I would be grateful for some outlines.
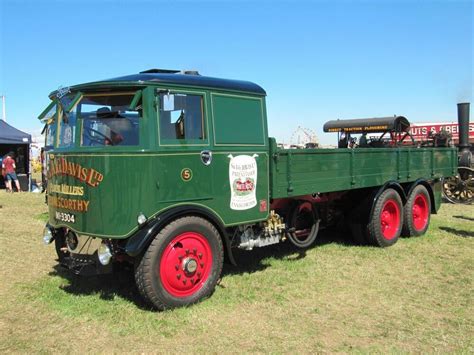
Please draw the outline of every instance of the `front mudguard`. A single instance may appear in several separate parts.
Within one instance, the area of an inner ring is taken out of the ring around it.
[[[130,256],[135,257],[143,253],[158,233],[163,228],[172,221],[183,216],[198,216],[204,218],[213,224],[217,229],[222,237],[225,248],[225,255],[227,259],[232,265],[236,265],[236,263],[232,252],[230,240],[229,239],[224,226],[218,217],[208,210],[198,206],[180,206],[169,210],[147,221],[138,231],[128,238],[124,247],[125,253]]]

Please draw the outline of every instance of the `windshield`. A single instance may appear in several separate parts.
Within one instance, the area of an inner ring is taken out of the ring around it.
[[[69,115],[69,111],[71,111],[73,107],[70,107],[73,105],[73,101],[76,104],[81,95],[80,93],[76,93],[75,95],[71,94],[71,91],[69,87],[63,88],[65,87],[61,87],[57,90],[56,97],[56,98],[62,112],[63,118],[67,119]]]
[[[42,134],[45,133],[45,148],[50,149],[54,147],[54,141],[56,133],[57,117],[58,112],[58,108],[57,101],[55,100],[48,105],[48,106],[38,117],[45,126]]]
[[[56,133],[56,126],[55,122],[51,124],[47,124],[45,133],[46,137],[45,142],[45,146],[46,150],[48,150],[54,147],[54,141]]]
[[[141,96],[136,92],[122,92],[120,93],[82,94],[83,93],[69,94],[58,98],[59,110],[58,141],[56,145],[60,148],[74,147],[77,139],[82,147],[99,146],[130,146],[139,144],[139,119],[142,115]]]
[[[59,134],[58,147],[63,148],[73,147],[75,143],[76,121],[76,107],[72,111],[67,113],[60,107],[59,114]]]
[[[141,103],[134,104],[132,110],[131,105],[136,94],[136,92],[124,93],[92,94],[83,96],[77,107],[78,114],[82,122],[81,146],[130,146],[139,144],[139,119],[142,115],[142,110]]]
[[[60,97],[59,96],[58,101],[59,103],[63,112],[63,113],[68,111],[67,110],[71,104],[74,98],[74,95],[68,95]]]

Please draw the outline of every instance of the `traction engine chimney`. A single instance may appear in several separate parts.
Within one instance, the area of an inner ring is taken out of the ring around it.
[[[459,150],[462,151],[468,150],[470,146],[469,141],[469,124],[470,116],[469,118],[470,112],[470,103],[458,103],[458,113],[459,135]]]
[[[471,158],[469,138],[469,119],[470,103],[458,103],[458,113],[459,135],[459,148],[460,156],[459,165],[469,167],[471,162]]]

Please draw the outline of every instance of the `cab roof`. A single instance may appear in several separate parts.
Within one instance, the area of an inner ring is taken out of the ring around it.
[[[98,81],[81,84],[72,86],[71,89],[77,90],[89,88],[93,89],[102,86],[113,86],[130,85],[134,86],[146,85],[150,83],[160,83],[173,85],[215,89],[233,91],[245,92],[258,95],[266,95],[265,90],[257,84],[247,81],[233,80],[202,76],[198,72],[192,71],[185,71],[162,69],[151,69],[135,74],[124,76]],[[49,95],[51,96],[56,95],[56,90]]]

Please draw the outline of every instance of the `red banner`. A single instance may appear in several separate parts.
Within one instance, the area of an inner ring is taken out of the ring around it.
[[[448,132],[452,134],[453,140],[457,141],[459,138],[459,130],[458,123],[448,122],[444,122],[442,123],[411,123],[410,132],[416,141],[426,140],[430,131],[434,133],[438,133],[443,129]],[[474,141],[474,123],[470,123],[469,128],[469,141]]]

